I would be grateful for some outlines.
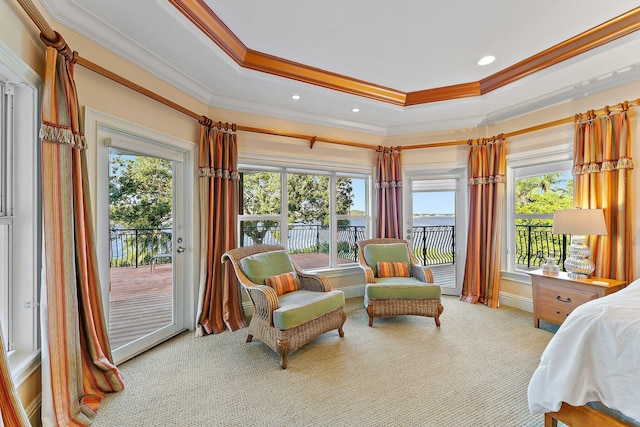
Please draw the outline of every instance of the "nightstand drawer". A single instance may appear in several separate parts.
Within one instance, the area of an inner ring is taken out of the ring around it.
[[[560,325],[573,310],[580,305],[594,299],[606,296],[621,289],[626,285],[626,281],[604,278],[593,277],[586,279],[574,278],[563,272],[552,276],[544,274],[542,270],[529,271],[532,283],[533,311],[534,326],[538,328],[540,319]]]
[[[539,283],[538,292],[538,297],[540,305],[540,317],[548,320],[554,322],[562,323],[571,311],[580,305],[585,303],[598,297],[597,293],[573,289],[562,288],[544,283]]]

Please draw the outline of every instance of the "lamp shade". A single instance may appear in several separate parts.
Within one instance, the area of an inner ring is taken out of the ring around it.
[[[584,235],[607,235],[607,229],[604,217],[604,213],[602,209],[572,209],[568,210],[561,210],[555,211],[553,224],[552,233],[557,234]]]

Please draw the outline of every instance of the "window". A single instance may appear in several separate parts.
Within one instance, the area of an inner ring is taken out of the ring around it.
[[[368,220],[367,197],[369,176],[337,172],[324,172],[286,168],[250,169],[241,170],[242,194],[239,220],[241,245],[263,244],[280,244],[286,247],[293,260],[305,269],[337,267],[357,262],[357,241],[365,238]]]
[[[553,215],[556,210],[573,208],[573,178],[570,171],[571,167],[571,161],[561,161],[514,168],[512,178],[509,183],[511,204],[509,203],[510,232],[509,255],[507,265],[510,271],[526,271],[540,268],[545,262],[547,257],[553,257],[560,266],[564,262],[567,241],[565,236],[552,234]]]
[[[0,46],[0,318],[5,345],[9,355],[10,366],[16,382],[20,383],[37,361],[39,342],[38,326],[39,322],[38,298],[41,268],[40,190],[38,186],[40,169],[39,142],[37,134],[40,78],[19,59]]]
[[[5,351],[13,351],[11,321],[10,286],[12,274],[12,261],[11,257],[13,242],[12,235],[13,215],[12,217],[11,191],[13,187],[12,182],[12,157],[13,137],[11,129],[13,106],[13,88],[5,84],[0,84],[0,91],[0,315],[1,330],[5,345]]]

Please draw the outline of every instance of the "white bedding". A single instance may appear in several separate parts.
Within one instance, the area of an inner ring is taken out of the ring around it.
[[[624,289],[608,296],[591,301],[578,307],[570,314],[551,340],[541,357],[541,362],[531,378],[528,390],[529,409],[533,414],[558,411],[563,401],[578,407],[597,400],[610,408],[614,409],[635,420],[640,420],[640,278]]]

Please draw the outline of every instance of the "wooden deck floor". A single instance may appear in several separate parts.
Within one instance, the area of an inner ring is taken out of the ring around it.
[[[170,324],[172,320],[172,264],[157,264],[151,273],[149,265],[137,268],[133,267],[111,268],[111,279],[110,308],[109,317],[109,335],[112,349],[118,348],[125,344],[150,333],[165,325]]]

